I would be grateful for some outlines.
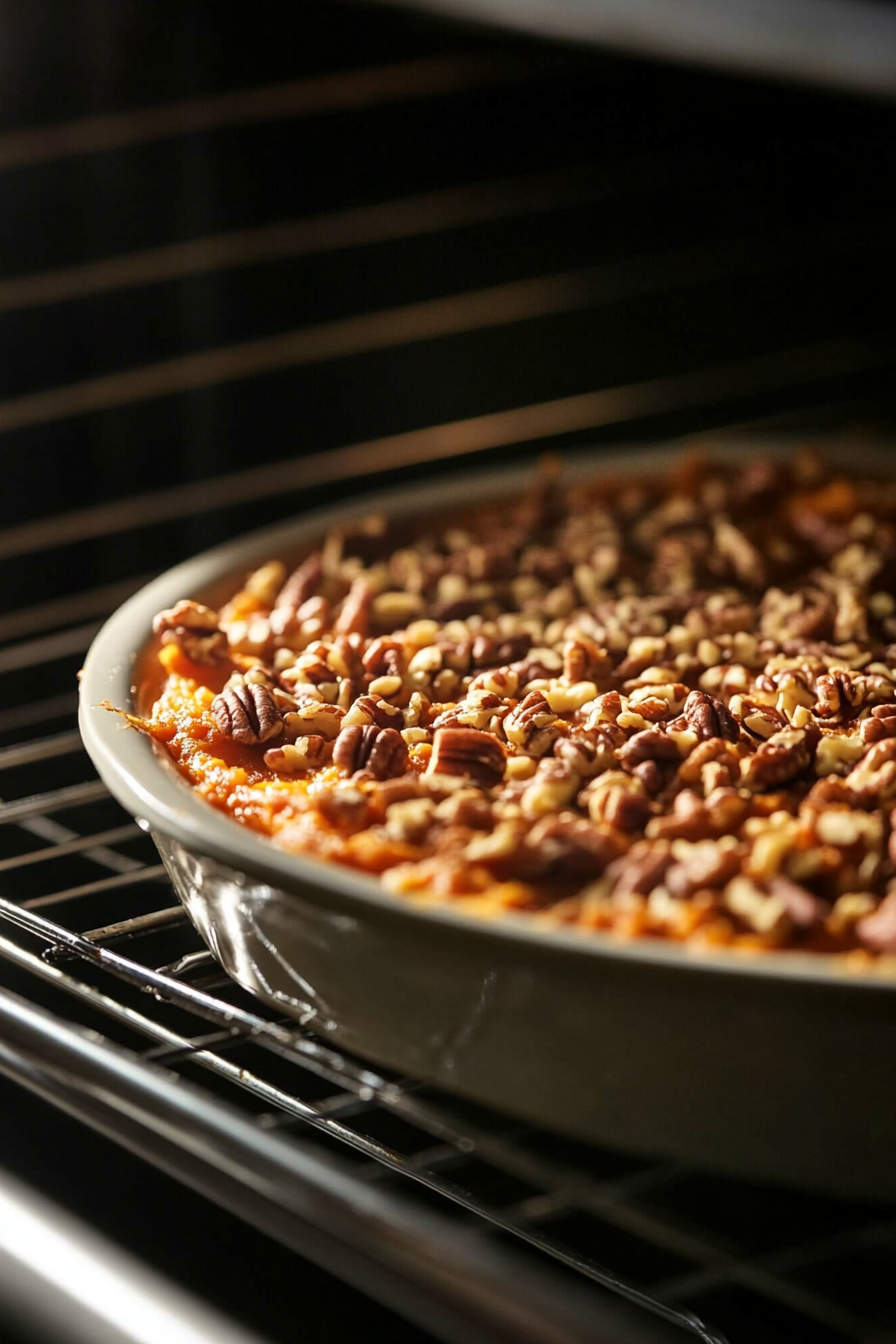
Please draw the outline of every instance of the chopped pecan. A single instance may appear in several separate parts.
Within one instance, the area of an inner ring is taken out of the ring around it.
[[[896,953],[896,893],[892,892],[886,896],[877,909],[857,921],[855,929],[859,942],[864,946],[876,952]]]
[[[806,929],[816,926],[822,922],[828,913],[828,905],[804,887],[779,874],[768,882],[769,893],[781,901],[794,927],[801,929]]]
[[[715,523],[714,536],[716,548],[730,564],[741,582],[756,587],[763,587],[766,577],[766,566],[763,556],[741,530],[727,520],[721,518]]]
[[[378,695],[368,694],[357,697],[346,714],[342,726],[346,727],[354,725],[365,726],[372,724],[381,728],[390,727],[400,729],[406,726],[403,711]]]
[[[506,759],[505,750],[493,735],[472,728],[460,727],[442,727],[437,729],[434,735],[430,769],[435,774],[468,776],[483,788],[489,788],[500,782],[504,774]]]
[[[566,641],[563,647],[563,677],[568,683],[572,684],[592,679],[596,675],[607,671],[610,661],[607,653],[594,642],[581,635]]]
[[[674,739],[659,729],[654,728],[638,732],[619,749],[618,754],[620,761],[632,768],[646,761],[680,761],[680,755],[678,747]]]
[[[366,635],[368,628],[374,596],[373,590],[367,578],[362,575],[354,579],[334,625],[334,633],[343,635],[356,634]]]
[[[546,754],[559,734],[558,715],[553,712],[544,695],[537,690],[528,694],[504,720],[504,730],[508,740],[530,755],[539,756]]]
[[[371,801],[362,790],[349,784],[337,786],[330,790],[323,791],[316,802],[317,810],[334,826],[347,833],[356,833],[362,830],[369,824],[371,809]]]
[[[599,876],[618,855],[619,849],[611,837],[603,833],[583,819],[548,814],[533,826],[526,839],[526,849],[537,856],[537,866],[543,873],[559,877],[586,878]]]
[[[618,743],[617,738],[624,740],[622,731],[617,729],[612,733],[603,728],[576,729],[567,737],[558,738],[553,745],[553,756],[571,766],[582,779],[588,779],[614,766],[615,760],[614,750]]]
[[[285,773],[318,769],[330,760],[333,743],[318,735],[309,735],[298,739],[294,743],[270,749],[264,753],[264,763],[270,769]]]
[[[701,888],[721,888],[740,871],[741,858],[735,849],[722,847],[717,840],[704,840],[692,844],[687,854],[670,867],[665,876],[664,884],[672,895],[678,898],[685,898]],[[678,854],[678,841],[674,850]]]
[[[478,788],[461,788],[441,801],[436,808],[436,816],[448,825],[463,827],[467,829],[489,831],[494,827],[495,817],[492,805],[483,795]]]
[[[559,663],[555,666],[550,665],[539,657],[532,657],[512,663],[509,669],[517,674],[519,688],[523,689],[532,682],[539,681],[548,681],[555,676],[560,667]]]
[[[401,733],[391,728],[379,728],[374,725],[363,727],[354,724],[340,730],[333,747],[333,763],[343,775],[352,775],[361,770],[368,772],[373,778],[381,780],[403,774],[408,765],[408,750]]]
[[[721,738],[731,742],[737,742],[739,735],[738,724],[723,701],[700,690],[693,690],[684,701],[683,713],[689,725],[701,740]]]
[[[491,691],[471,688],[467,697],[435,718],[432,724],[433,729],[452,728],[469,728],[485,731],[496,717],[500,718],[508,713],[509,707],[501,696]]]
[[[271,628],[274,634],[282,636],[291,628],[296,625],[298,619],[308,619],[299,615],[300,609],[314,594],[322,575],[320,551],[311,554],[287,579],[277,596],[270,618]]]
[[[674,861],[670,844],[664,841],[639,841],[634,844],[627,854],[615,860],[605,872],[614,894],[624,895],[630,893],[647,895],[663,882],[666,873]]]
[[[374,678],[386,675],[401,675],[402,671],[404,650],[401,642],[390,637],[382,636],[373,639],[361,658],[362,666],[369,677]]]
[[[304,699],[299,701],[296,709],[284,714],[284,726],[288,737],[293,741],[301,736],[320,735],[330,742],[338,735],[344,716],[344,711],[336,705],[309,699]]]
[[[872,708],[870,716],[862,722],[860,731],[863,742],[870,745],[886,739],[896,737],[896,704],[890,704],[876,705]]]
[[[219,628],[217,613],[201,603],[183,599],[172,608],[158,613],[153,622],[153,630],[156,635],[160,635],[162,644],[174,643],[195,662],[206,665],[215,665],[227,657],[228,643],[226,634]]]
[[[742,781],[745,787],[755,792],[777,788],[795,779],[809,767],[813,760],[820,735],[817,729],[798,729],[788,728],[774,735],[761,745],[754,755],[746,757],[741,764]]]
[[[283,733],[284,724],[283,718],[270,691],[263,684],[245,684],[226,689],[212,700],[211,712],[222,735],[249,746],[265,742]]]
[[[643,830],[651,815],[650,801],[646,796],[618,787],[607,790],[602,811],[602,820],[613,829],[626,834],[633,834]]]
[[[472,643],[471,653],[473,667],[478,669],[503,666],[523,659],[531,647],[532,637],[528,631],[523,631],[516,635],[501,639],[497,639],[482,635],[476,636]]]

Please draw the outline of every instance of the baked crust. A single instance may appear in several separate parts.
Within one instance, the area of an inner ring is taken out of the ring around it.
[[[564,489],[554,462],[545,463],[524,497],[398,527],[377,516],[335,531],[291,573],[277,558],[253,573],[218,612],[188,598],[156,618],[159,694],[140,725],[165,745],[185,776],[210,803],[284,847],[378,874],[391,891],[419,902],[457,900],[489,917],[511,909],[554,924],[748,949],[798,948],[868,957],[896,951],[896,483],[835,473],[809,450],[782,464],[751,455],[738,470],[686,454],[663,479],[606,478]]]

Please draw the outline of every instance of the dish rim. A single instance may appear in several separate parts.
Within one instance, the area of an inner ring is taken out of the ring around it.
[[[467,501],[473,489],[483,502],[516,493],[532,479],[534,459],[522,465],[439,474],[423,484],[377,490],[239,535],[167,569],[124,602],[96,634],[82,668],[79,692],[79,724],[86,749],[109,792],[147,830],[160,830],[189,849],[294,896],[310,887],[337,895],[341,905],[359,905],[395,919],[408,919],[542,956],[583,957],[667,970],[896,992],[896,977],[886,961],[857,968],[845,954],[736,950],[712,951],[662,939],[626,939],[611,933],[546,926],[529,916],[506,913],[495,919],[465,912],[459,904],[422,905],[387,892],[375,878],[338,864],[279,849],[272,841],[243,826],[202,799],[150,739],[103,705],[134,710],[136,661],[151,640],[153,616],[182,597],[199,598],[226,577],[320,538],[328,527],[381,509],[395,518]],[[576,449],[563,453],[562,476],[569,482],[624,472],[636,476],[669,469],[683,449],[701,441],[694,439],[656,445]],[[766,456],[785,457],[805,443],[797,440],[765,440],[709,437],[705,446],[710,460],[735,461],[754,445]],[[893,471],[893,458],[884,444],[862,444],[860,452],[867,467]],[[855,459],[856,448],[841,439],[819,443],[831,461]]]

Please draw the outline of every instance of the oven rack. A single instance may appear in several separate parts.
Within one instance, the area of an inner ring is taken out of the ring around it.
[[[187,921],[147,838],[97,781],[68,709],[50,708],[55,732],[42,733],[38,706],[30,706],[32,736],[0,748],[0,1068],[6,1074],[449,1341],[561,1341],[698,1338],[709,1344],[783,1340],[885,1342],[896,1326],[885,1297],[857,1296],[851,1282],[857,1267],[896,1255],[896,1211],[767,1190],[667,1163],[641,1160],[545,1134],[349,1056],[295,1023],[275,1016],[223,976]]]

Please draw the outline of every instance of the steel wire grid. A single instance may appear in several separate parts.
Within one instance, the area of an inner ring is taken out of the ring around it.
[[[0,898],[0,1069],[247,1216],[252,1222],[363,1285],[369,1283],[448,1340],[528,1338],[519,1324],[476,1298],[472,1281],[463,1320],[442,1311],[444,1285],[404,1251],[395,1258],[356,1223],[366,1267],[332,1247],[332,1217],[347,1199],[375,1197],[381,1218],[410,1221],[428,1256],[449,1263],[465,1242],[476,1246],[476,1268],[507,1303],[520,1298],[519,1261],[506,1247],[520,1247],[549,1273],[528,1309],[533,1339],[589,1339],[588,1301],[600,1323],[610,1291],[645,1314],[711,1344],[724,1344],[719,1323],[737,1340],[882,1341],[893,1338],[896,1320],[886,1298],[869,1292],[870,1269],[896,1256],[895,1211],[755,1188],[664,1162],[645,1161],[542,1133],[351,1057],[290,1021],[276,1017],[224,977],[186,919],[148,840],[96,780],[73,723],[74,696],[62,691],[5,711],[0,726],[9,744],[1,748]],[[3,649],[0,669],[31,669],[33,685],[44,686],[46,670],[71,677],[93,627],[80,627]],[[296,1238],[288,1187],[322,1181],[303,1239]],[[347,1187],[329,1188],[334,1152]],[[203,1172],[195,1169],[197,1134],[204,1136]],[[572,1280],[595,1286],[583,1306]],[[262,1177],[270,1183],[266,1201],[255,1198]],[[586,1313],[569,1320],[569,1300]],[[616,1320],[614,1338],[632,1321]]]

